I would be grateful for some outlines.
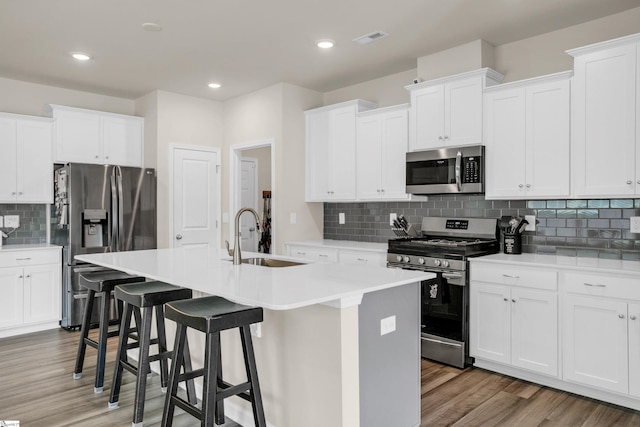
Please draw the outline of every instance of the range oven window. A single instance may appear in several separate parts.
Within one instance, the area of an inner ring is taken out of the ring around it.
[[[452,285],[448,283],[447,279],[443,277],[442,273],[436,273],[437,277],[433,279],[422,282],[422,313],[421,332],[458,341],[464,341],[465,301],[464,294],[465,286]]]

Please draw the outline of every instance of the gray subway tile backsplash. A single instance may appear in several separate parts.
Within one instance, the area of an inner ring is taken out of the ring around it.
[[[20,218],[20,227],[14,230],[6,227],[2,228],[5,233],[10,234],[8,238],[4,239],[4,245],[19,244],[31,244],[44,243],[46,240],[46,211],[47,205],[41,204],[0,204],[0,216],[11,215],[18,215]]]
[[[404,215],[409,221],[419,227],[423,216],[434,216],[499,218],[504,215],[535,215],[538,222],[536,232],[525,232],[523,236],[523,252],[569,256],[609,258],[640,261],[640,234],[630,233],[629,216],[640,216],[640,199],[554,200],[486,200],[481,196],[454,195],[430,196],[429,200],[421,202],[374,202],[341,204],[324,203],[324,239],[383,242],[395,237],[389,225],[389,213]],[[338,225],[338,215],[342,211],[346,216],[346,224]]]

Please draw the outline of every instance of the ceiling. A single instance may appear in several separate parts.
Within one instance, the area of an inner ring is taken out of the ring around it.
[[[134,99],[157,89],[209,99],[224,100],[280,82],[285,82],[324,92],[414,68],[419,57],[482,38],[495,46],[588,21],[640,6],[639,0],[268,0],[0,0],[0,76],[8,78],[120,97]],[[375,31],[387,32],[389,36],[368,45],[355,44],[352,39]],[[323,38],[333,39],[337,43],[332,50],[320,50],[314,42]],[[90,61],[80,63],[69,56],[71,51],[86,52],[94,58]],[[151,32],[143,30],[142,23],[158,23],[163,31]],[[223,85],[218,89],[209,89],[206,84],[216,81]]]

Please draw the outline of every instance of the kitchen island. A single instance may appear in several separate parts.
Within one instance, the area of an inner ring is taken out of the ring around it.
[[[420,281],[432,278],[434,274],[414,271],[335,264],[311,263],[279,268],[247,264],[233,265],[224,252],[205,246],[76,256],[78,260],[193,289],[194,296],[217,295],[241,304],[264,307],[264,321],[254,329],[254,343],[267,421],[270,426],[418,426],[420,422],[420,364],[419,341]],[[245,378],[240,345],[235,332],[222,333],[224,373],[231,383]],[[233,398],[226,400],[227,415],[242,425],[252,425],[250,407],[243,401]],[[202,365],[202,336],[190,330],[194,365]],[[246,257],[267,255],[244,253]]]

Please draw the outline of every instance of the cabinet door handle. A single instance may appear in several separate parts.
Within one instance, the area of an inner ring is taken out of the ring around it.
[[[16,258],[16,261],[22,261],[31,260],[31,258],[29,257],[25,257],[27,258]]]
[[[357,261],[366,262],[368,262],[368,259],[362,258],[357,258]]]
[[[637,316],[636,318],[636,315],[631,315],[630,318],[632,320],[636,320]]]
[[[526,184],[526,188],[530,188],[531,186],[531,184]]]
[[[320,257],[325,257],[325,258],[329,256],[326,254],[319,254]]]
[[[30,275],[26,275],[26,278],[31,278],[31,276]]]
[[[300,255],[306,255],[306,252],[297,251],[297,254]]]
[[[503,274],[503,277],[510,278],[519,279],[520,277],[521,276],[513,275]]]
[[[508,298],[504,297],[503,296],[503,300],[506,302],[508,302]]]
[[[22,279],[23,277],[23,275],[19,275],[18,278]]]
[[[599,287],[603,288],[607,286],[603,284],[593,284],[585,282],[584,284],[585,286],[594,287]]]
[[[517,301],[514,297],[511,301],[514,303],[518,302]]]
[[[632,181],[631,180],[627,180],[626,182],[628,185],[632,184]]]
[[[620,319],[624,319],[625,317],[625,315],[623,314],[618,314],[618,316]]]

